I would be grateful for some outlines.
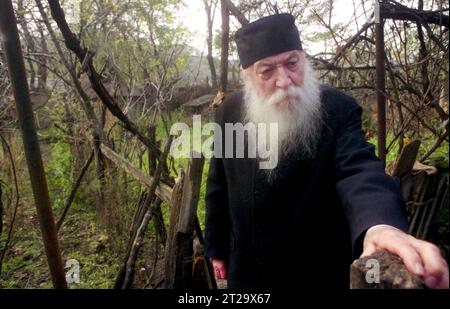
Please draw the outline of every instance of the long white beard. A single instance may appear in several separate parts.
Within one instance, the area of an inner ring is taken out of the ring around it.
[[[246,114],[246,122],[251,122],[257,124],[262,123],[269,127],[270,123],[278,123],[278,149],[275,147],[265,147],[268,145],[258,145],[257,150],[260,146],[271,152],[270,156],[279,154],[281,159],[294,152],[304,157],[312,157],[316,150],[316,145],[321,132],[322,121],[319,83],[308,60],[304,58],[304,82],[302,87],[291,87],[287,90],[278,90],[267,98],[263,97],[255,90],[250,79],[244,75],[245,106]],[[263,139],[257,139],[258,143],[268,143],[268,138]],[[277,150],[277,154],[272,153]]]

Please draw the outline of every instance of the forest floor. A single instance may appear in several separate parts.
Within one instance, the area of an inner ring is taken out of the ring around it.
[[[107,288],[111,287],[119,268],[119,260],[107,242],[108,238],[104,235],[95,232],[95,227],[91,222],[95,221],[93,214],[73,209],[77,213],[68,217],[59,234],[59,238],[63,262],[73,259],[79,262],[80,272],[80,283],[73,283],[68,286],[76,288]],[[4,261],[0,284],[0,288],[51,288],[52,286],[41,236],[39,224],[36,217],[36,211],[33,206],[21,208],[16,220],[13,237]]]
[[[71,209],[73,212],[66,220],[60,231],[59,236],[62,258],[65,263],[70,260],[76,260],[79,264],[79,283],[75,282],[69,283],[69,288],[113,288],[115,280],[124,259],[118,249],[114,250],[110,240],[105,234],[97,232],[94,224],[95,220],[95,214],[79,209]],[[41,234],[34,207],[21,208],[16,219],[13,237],[3,263],[2,273],[0,277],[0,288],[52,288],[52,284],[43,247]],[[163,249],[155,250],[154,237],[146,237],[143,243],[135,269],[135,276],[132,288],[156,288],[162,283]],[[66,271],[70,271],[74,264],[66,264]],[[156,254],[158,255],[157,264],[154,263]]]

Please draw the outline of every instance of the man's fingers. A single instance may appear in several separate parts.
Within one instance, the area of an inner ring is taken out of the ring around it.
[[[442,258],[443,264],[445,264],[445,268],[446,270],[441,278],[441,279],[435,287],[435,288],[440,289],[449,289],[449,270],[447,262]]]
[[[417,252],[414,247],[409,244],[405,242],[401,245],[395,246],[388,250],[398,255],[403,261],[408,270],[417,275],[422,276],[426,273],[425,272],[422,260],[420,256]]]
[[[221,279],[220,276],[220,272],[218,268],[215,268],[214,270],[214,274],[216,279]]]
[[[434,245],[428,242],[416,239],[411,237],[411,244],[417,251],[420,255],[423,262],[425,266],[425,272],[424,277],[426,285],[430,288],[448,288],[449,284],[448,285],[449,278],[448,271],[448,267],[446,261],[441,257],[440,250]]]
[[[227,277],[227,267],[225,261],[217,259],[214,259],[213,258],[212,263],[214,270],[214,274],[217,280],[218,279],[226,279]]]
[[[227,276],[225,270],[222,270],[220,273],[220,277],[221,275],[220,279],[226,279]]]
[[[360,257],[363,257],[368,256],[376,252],[377,249],[374,243],[369,243],[364,246],[364,250]]]
[[[223,273],[219,267],[216,267],[214,270],[216,279],[223,279]]]
[[[216,280],[217,279],[224,279],[228,278],[226,276],[226,272],[222,270],[217,270],[215,273]]]
[[[430,243],[421,240],[415,239],[411,237],[410,243],[416,250],[419,254],[423,262],[426,267],[426,275],[441,275],[441,269],[445,266],[442,261],[439,249],[435,246]]]
[[[394,230],[388,230],[381,232],[385,235],[375,237],[373,240],[373,243],[377,248],[384,249],[399,256],[402,260],[408,270],[419,276],[423,276],[425,272],[422,259],[415,247],[410,244],[409,236],[403,233],[400,233]],[[367,245],[372,243],[369,239]]]

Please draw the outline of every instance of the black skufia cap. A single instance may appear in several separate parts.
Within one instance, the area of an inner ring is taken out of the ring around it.
[[[266,57],[292,50],[302,50],[302,45],[300,39],[298,30],[295,24],[295,18],[290,14],[284,13],[265,17],[243,26],[235,34],[235,39],[240,60],[242,67],[245,69],[257,61]]]

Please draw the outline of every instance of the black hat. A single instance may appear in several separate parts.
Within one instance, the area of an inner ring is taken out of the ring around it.
[[[257,61],[266,57],[275,55],[284,52],[292,50],[301,50],[302,48],[298,30],[295,24],[295,18],[290,14],[284,13],[265,17],[243,26],[235,34],[235,39],[241,64],[244,69],[248,67]]]

